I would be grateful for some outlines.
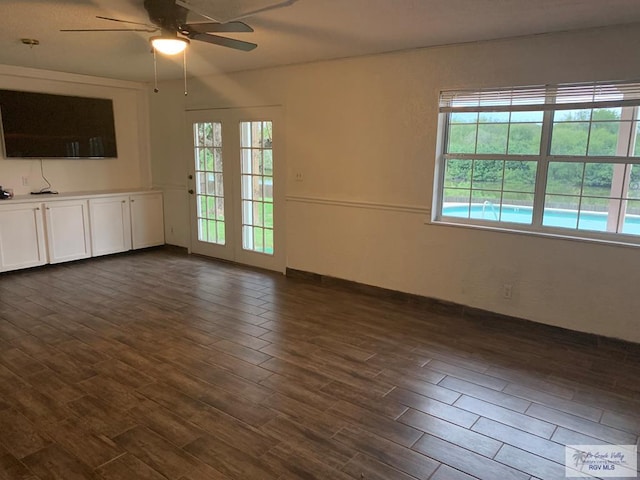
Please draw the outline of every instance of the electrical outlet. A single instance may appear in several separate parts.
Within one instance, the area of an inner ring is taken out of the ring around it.
[[[503,298],[509,300],[512,298],[513,290],[513,286],[510,284],[503,284]]]
[[[22,176],[21,178],[22,182],[22,186],[28,186],[29,182],[28,181],[28,177],[26,176]]]
[[[300,172],[296,172],[295,175],[295,181],[300,182],[304,181],[303,180],[303,174]]]

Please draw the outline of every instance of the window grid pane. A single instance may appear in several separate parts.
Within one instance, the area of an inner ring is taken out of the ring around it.
[[[545,220],[542,225],[598,232],[624,233],[625,209],[629,203],[625,201],[633,191],[629,188],[633,183],[631,179],[632,165],[617,163],[574,163],[550,162],[547,180],[547,194],[544,210]]]
[[[443,214],[454,217],[480,220],[493,222],[497,221],[532,224],[533,195],[537,164],[532,161],[523,161],[483,160],[479,159],[471,160],[446,159],[445,186],[443,201]]]
[[[542,127],[542,112],[483,112],[481,113],[454,113],[450,114],[447,149],[448,153],[506,154],[507,152],[512,155],[539,155]]]
[[[241,189],[242,211],[242,229],[243,249],[270,255],[274,255],[274,245],[273,236],[274,232],[273,217],[274,206],[273,197],[273,176],[272,121],[255,121],[253,122],[241,122]]]
[[[218,122],[203,122],[193,124],[194,138],[195,178],[197,214],[198,240],[202,242],[225,245],[224,196],[222,154],[222,124]]]

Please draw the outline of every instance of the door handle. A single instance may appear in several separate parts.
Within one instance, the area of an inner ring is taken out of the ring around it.
[[[194,194],[194,190],[193,189],[189,189],[188,192],[188,193],[192,195]]]
[[[188,179],[191,179],[189,180],[193,179],[193,175],[189,174],[188,177]]]

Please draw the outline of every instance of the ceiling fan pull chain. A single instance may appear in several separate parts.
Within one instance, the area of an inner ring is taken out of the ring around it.
[[[184,82],[184,95],[186,96],[188,95],[187,82],[187,69],[186,54],[186,50],[187,49],[183,50],[183,62]]]
[[[157,64],[157,58],[156,49],[152,48],[154,60],[154,93],[158,93],[159,92],[158,85]]]

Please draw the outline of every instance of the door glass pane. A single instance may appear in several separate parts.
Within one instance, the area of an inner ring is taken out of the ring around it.
[[[241,136],[241,149],[242,227],[243,249],[270,255],[274,255],[273,228],[273,169],[274,161],[272,147],[272,122],[268,121],[240,122]]]
[[[224,204],[223,176],[222,159],[222,124],[218,122],[193,123],[194,139],[194,146],[196,199],[198,220],[198,240],[202,242],[225,245]]]

